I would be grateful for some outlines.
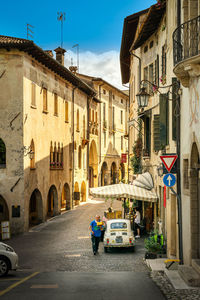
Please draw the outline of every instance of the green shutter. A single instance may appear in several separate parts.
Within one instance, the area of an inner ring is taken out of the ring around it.
[[[153,117],[154,117],[153,122],[153,126],[154,142],[154,151],[156,151],[160,150],[160,115],[154,115]]]
[[[177,112],[176,101],[176,97],[177,87],[175,83],[176,81],[177,83],[177,78],[172,78],[172,85],[173,83],[172,90],[172,140],[176,141],[176,122],[177,118],[176,116]]]
[[[168,145],[169,141],[169,120],[168,122],[169,115],[168,110],[169,112],[168,103],[168,94],[160,94],[160,139],[161,149],[167,145]]]

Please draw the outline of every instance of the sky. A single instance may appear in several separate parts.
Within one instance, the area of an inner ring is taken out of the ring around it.
[[[63,24],[63,46],[67,51],[65,54],[65,66],[68,67],[72,63],[77,66],[77,47],[72,48],[74,45],[79,44],[79,72],[85,74],[102,78],[119,88],[126,89],[121,86],[120,64],[119,57],[121,42],[124,18],[130,15],[147,8],[156,3],[156,0],[102,0],[98,1],[86,0],[59,0],[55,1],[40,0],[30,1],[20,0],[18,1],[14,0],[6,1],[0,0],[0,35],[15,36],[13,37],[27,38],[27,23],[35,27],[29,27],[33,32],[33,42],[45,50],[53,50],[61,45],[61,22],[57,20],[57,12],[65,12],[65,20]]]

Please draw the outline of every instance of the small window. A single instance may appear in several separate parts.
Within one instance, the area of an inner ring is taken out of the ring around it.
[[[6,168],[6,147],[2,139],[0,139],[0,168]]]
[[[106,148],[106,131],[104,131],[104,148]]]
[[[123,150],[123,136],[121,136],[121,150]]]
[[[31,85],[31,105],[35,107],[36,107],[36,86],[34,82],[32,82]]]
[[[92,110],[92,121],[94,124],[94,110]]]
[[[104,88],[103,90],[103,94],[105,95],[106,94],[106,90]]]
[[[79,131],[79,109],[77,109],[77,129],[75,130]]]
[[[184,159],[183,162],[183,171],[184,179],[183,177],[184,183],[183,181],[184,187],[184,189],[189,189],[189,183],[188,172],[188,168],[189,164],[188,159]]]
[[[30,160],[30,169],[35,169],[35,148],[33,139],[32,139],[30,147],[30,151],[33,152],[33,156],[32,157]]]
[[[151,40],[150,45],[149,47],[152,48],[154,44],[153,40],[152,42]]]
[[[121,124],[123,124],[123,111],[121,109]]]
[[[43,112],[47,112],[48,108],[47,97],[47,89],[45,88],[43,88]]]
[[[123,104],[123,99],[121,99],[121,104]]]
[[[114,101],[115,98],[115,95],[113,93],[112,97]]]
[[[145,54],[148,50],[148,46],[147,44],[144,48],[144,52]]]
[[[65,101],[65,122],[69,122],[68,113],[68,103],[69,102]]]
[[[54,115],[57,116],[58,116],[58,98],[57,94],[54,94]]]
[[[81,169],[82,163],[82,158],[81,160],[82,156],[81,146],[79,146],[78,153],[78,165],[79,169]]]

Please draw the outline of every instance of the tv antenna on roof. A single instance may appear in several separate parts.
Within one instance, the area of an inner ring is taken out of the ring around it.
[[[61,49],[63,46],[63,21],[65,21],[65,12],[57,12],[57,20],[60,21],[61,21]]]
[[[35,27],[27,23],[27,39],[29,39],[29,37],[33,39],[33,36],[34,32],[30,29],[30,27],[33,28]]]

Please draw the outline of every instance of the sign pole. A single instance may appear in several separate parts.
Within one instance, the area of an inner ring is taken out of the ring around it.
[[[177,225],[178,223],[179,239],[179,255],[180,263],[182,266],[183,262],[183,256],[182,239],[182,223],[181,206],[181,200],[180,195],[177,194],[171,186],[170,189],[171,190],[173,194],[175,194],[177,198],[178,212],[178,220]]]

